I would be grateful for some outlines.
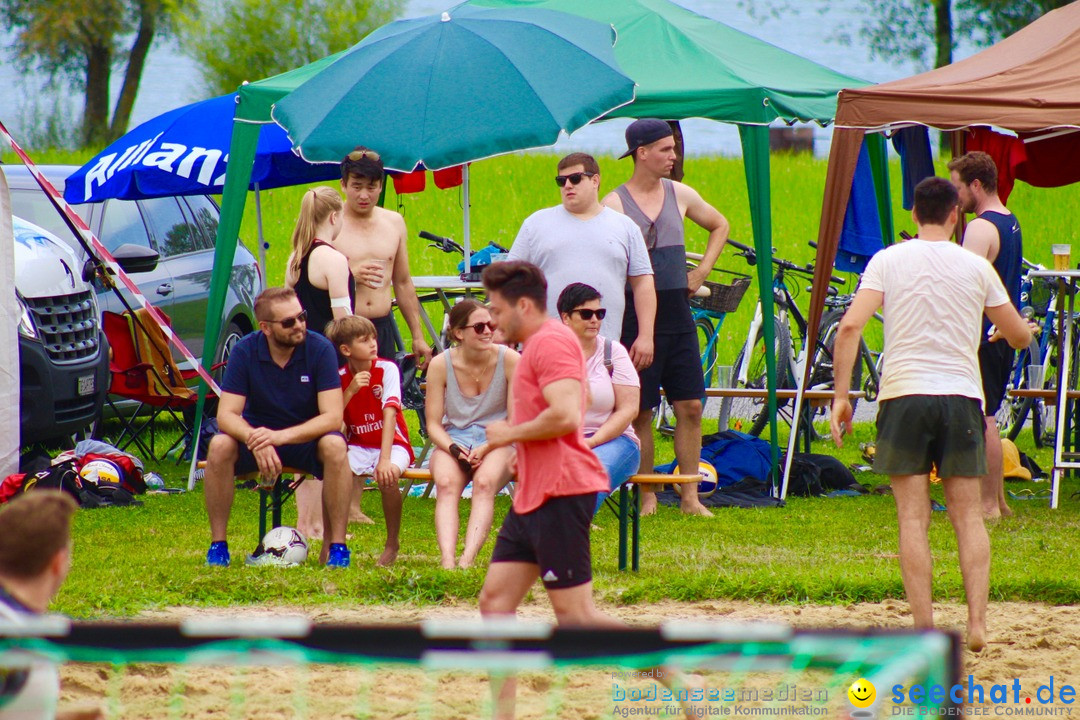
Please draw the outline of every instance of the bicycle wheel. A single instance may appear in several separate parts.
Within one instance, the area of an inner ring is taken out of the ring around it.
[[[739,386],[754,389],[763,389],[767,387],[766,355],[763,329],[759,329],[749,358],[744,357],[746,349],[745,345],[736,360],[735,367],[738,372],[745,366],[746,383]],[[792,354],[792,346],[789,329],[774,316],[773,320],[775,336],[774,343],[777,373],[776,389],[789,389],[794,387],[790,369]],[[748,401],[747,414],[752,421],[749,433],[757,437],[768,424],[769,420],[767,402],[756,400]],[[777,404],[778,408],[783,407],[788,401],[778,399]],[[737,382],[738,378],[733,376],[733,382]],[[736,412],[739,407],[732,407]]]
[[[995,418],[1001,436],[1015,441],[1020,433],[1033,407],[1034,398],[1025,398],[1011,397],[1007,392],[1012,389],[1027,389],[1027,369],[1031,361],[1031,355],[1028,349],[1017,353],[1014,365],[1009,375],[1009,381],[1006,387],[1006,394],[1002,401]]]
[[[838,308],[829,311],[823,317],[819,327],[819,335],[810,370],[809,389],[834,389],[834,345],[841,321],[846,311]],[[862,388],[863,364],[868,361],[864,349],[864,343],[860,341],[858,352],[853,365],[849,389],[858,390]],[[858,398],[852,398],[851,403],[853,413],[858,403]]]

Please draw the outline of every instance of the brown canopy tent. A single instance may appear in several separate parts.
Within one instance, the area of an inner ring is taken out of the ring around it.
[[[860,146],[866,132],[886,131],[910,125],[924,125],[943,130],[959,130],[977,125],[994,126],[1022,134],[1064,130],[1070,133],[1054,141],[1080,148],[1080,124],[1080,1],[1048,13],[1020,31],[989,48],[962,61],[909,78],[858,89],[847,89],[840,92],[826,181],[818,243],[816,273],[810,311],[810,328],[818,326],[830,272],[833,266]],[[1070,152],[1061,158],[1063,162],[1076,162]]]
[[[1053,139],[1054,144],[1076,150],[1062,154],[1062,163],[1075,161],[1080,148],[1080,98],[1080,1],[1048,13],[1020,31],[970,58],[912,77],[863,88],[840,91],[824,195],[809,323],[812,333],[817,328],[840,236],[859,150],[866,132],[884,132],[912,125],[923,125],[952,132],[974,126],[993,126],[1016,132],[1025,137],[1049,131],[1069,133]],[[962,152],[962,144],[954,141],[954,152]]]
[[[833,267],[860,148],[866,133],[886,132],[915,124],[950,131],[958,131],[975,126],[994,126],[1018,133],[1025,138],[1040,134],[1052,135],[1062,164],[1080,165],[1080,77],[1080,1],[1048,13],[1020,31],[970,58],[909,78],[840,92],[826,181],[808,323],[810,347],[815,343],[830,274]],[[1028,178],[1029,183],[1046,187],[1080,180],[1080,171],[1068,179],[1044,182]],[[963,132],[956,132],[953,144],[954,155],[963,152]]]

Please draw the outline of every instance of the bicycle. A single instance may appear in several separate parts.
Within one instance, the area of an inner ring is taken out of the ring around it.
[[[815,268],[810,264],[802,266],[780,258],[769,258],[777,269],[773,279],[774,313],[772,320],[774,331],[774,348],[777,372],[776,389],[792,389],[796,387],[796,378],[801,376],[808,354],[805,341],[808,323],[795,302],[795,297],[786,281],[786,274],[794,273],[812,281]],[[764,341],[764,317],[759,299],[743,345],[736,358],[732,371],[730,388],[763,389],[767,387],[766,357]],[[759,435],[769,422],[767,407],[753,409],[759,402],[751,401],[751,435]],[[736,254],[743,257],[751,267],[757,263],[756,251],[750,247],[729,239],[728,243],[740,251]],[[729,423],[733,406],[733,398],[724,398],[721,405],[720,422],[723,428]],[[825,347],[819,338],[813,357],[818,358]],[[798,349],[791,329],[791,321],[794,321],[799,341]],[[844,278],[830,276],[830,283],[843,284]],[[788,405],[788,400],[777,400],[778,411]],[[817,383],[810,388],[821,389],[826,383]],[[830,295],[836,296],[837,291],[830,286]]]
[[[1051,390],[1057,387],[1057,369],[1060,365],[1058,353],[1057,304],[1058,283],[1048,278],[1034,278],[1026,274],[1021,283],[1021,313],[1026,319],[1041,318],[1041,331],[1028,348],[1017,352],[1006,390],[1006,395],[996,416],[997,424],[1002,436],[1015,441],[1030,415],[1034,441],[1038,448],[1052,441],[1055,414],[1041,397],[1019,397],[1008,394],[1013,390]],[[1074,326],[1072,354],[1070,387],[1075,386],[1078,372],[1077,356],[1080,351],[1080,336]],[[1038,387],[1030,387],[1029,367],[1042,367],[1042,380]],[[1028,271],[1043,270],[1042,266],[1023,260],[1023,265]],[[1079,318],[1075,316],[1067,321],[1077,324]]]
[[[753,278],[748,275],[714,267],[710,272],[722,272],[733,276],[732,282],[727,284],[706,280],[699,291],[690,298],[690,308],[698,336],[703,375],[706,387],[711,387],[718,357],[717,343],[726,314],[736,311]],[[656,429],[666,435],[673,435],[674,429],[668,420],[669,402],[662,396],[656,419]],[[703,255],[687,252],[688,266],[693,266],[693,261],[702,261]],[[707,399],[703,397],[703,406]]]
[[[436,334],[428,319],[428,330],[432,334],[436,344],[436,353],[449,347],[448,314],[453,301],[476,295],[472,288],[448,290],[444,289],[417,297],[421,304],[438,301],[443,305],[444,313],[441,331]],[[496,243],[492,242],[471,255],[479,261],[472,264],[473,272],[460,274],[460,279],[464,282],[479,282],[481,269],[490,262],[491,255],[509,253],[508,249]],[[417,232],[420,238],[429,241],[427,247],[439,250],[447,254],[456,254],[464,258],[464,248],[451,238],[440,236],[424,230]]]

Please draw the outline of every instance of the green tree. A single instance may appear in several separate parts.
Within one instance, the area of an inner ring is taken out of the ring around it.
[[[1018,30],[1052,9],[1068,4],[1072,0],[859,0],[861,22],[857,28],[838,27],[832,39],[850,44],[853,32],[867,42],[872,58],[887,60],[911,60],[921,68],[934,67],[940,67],[952,63],[954,46],[958,40],[969,40],[977,47],[988,46]],[[806,6],[787,0],[739,0],[739,4],[752,16],[797,14]],[[817,0],[818,11],[827,16],[832,4],[827,0]]]
[[[181,44],[187,54],[199,63],[204,83],[209,92],[216,95],[233,92],[245,81],[258,80],[299,67],[355,44],[370,32],[395,18],[399,13],[402,0],[357,0],[350,2],[335,0],[223,0],[204,4],[197,10],[187,15],[182,22]]]
[[[117,138],[126,131],[149,49],[154,39],[168,33],[172,16],[182,0],[0,0],[0,17],[7,29],[15,31],[14,56],[23,71],[40,70],[55,80],[62,76],[85,94],[81,136],[84,144],[99,144]],[[109,109],[111,77],[114,67],[124,66],[123,83],[110,119]]]

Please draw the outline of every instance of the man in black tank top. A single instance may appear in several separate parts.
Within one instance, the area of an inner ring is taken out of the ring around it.
[[[639,372],[641,380],[641,409],[633,424],[641,443],[641,472],[653,472],[654,452],[651,423],[654,410],[659,404],[661,387],[676,414],[675,449],[679,470],[686,475],[696,473],[700,458],[702,403],[704,384],[697,333],[689,304],[689,296],[700,288],[728,239],[729,225],[726,218],[687,185],[668,179],[676,157],[674,138],[669,124],[662,120],[647,118],[633,121],[626,131],[627,151],[622,157],[634,157],[634,170],[630,179],[604,198],[603,204],[628,216],[640,227],[653,268],[657,300],[653,363]],[[687,272],[683,219],[687,217],[710,234],[700,268]],[[681,509],[688,514],[712,515],[698,498],[696,485],[680,485]],[[637,336],[637,317],[629,303],[623,321],[623,345]],[[656,494],[644,488],[641,514],[650,514],[656,510]]]
[[[948,165],[952,182],[959,192],[961,212],[977,214],[964,231],[963,246],[992,263],[1013,303],[1018,310],[1022,269],[1022,238],[1018,221],[1000,200],[997,190],[997,168],[987,153],[975,151],[954,159]],[[996,417],[1005,394],[1014,359],[1014,351],[1005,343],[987,341],[989,322],[984,316],[982,342],[978,351],[984,392],[985,435],[988,473],[982,479],[981,491],[984,515],[989,518],[1012,515],[1004,496],[1002,448]]]

